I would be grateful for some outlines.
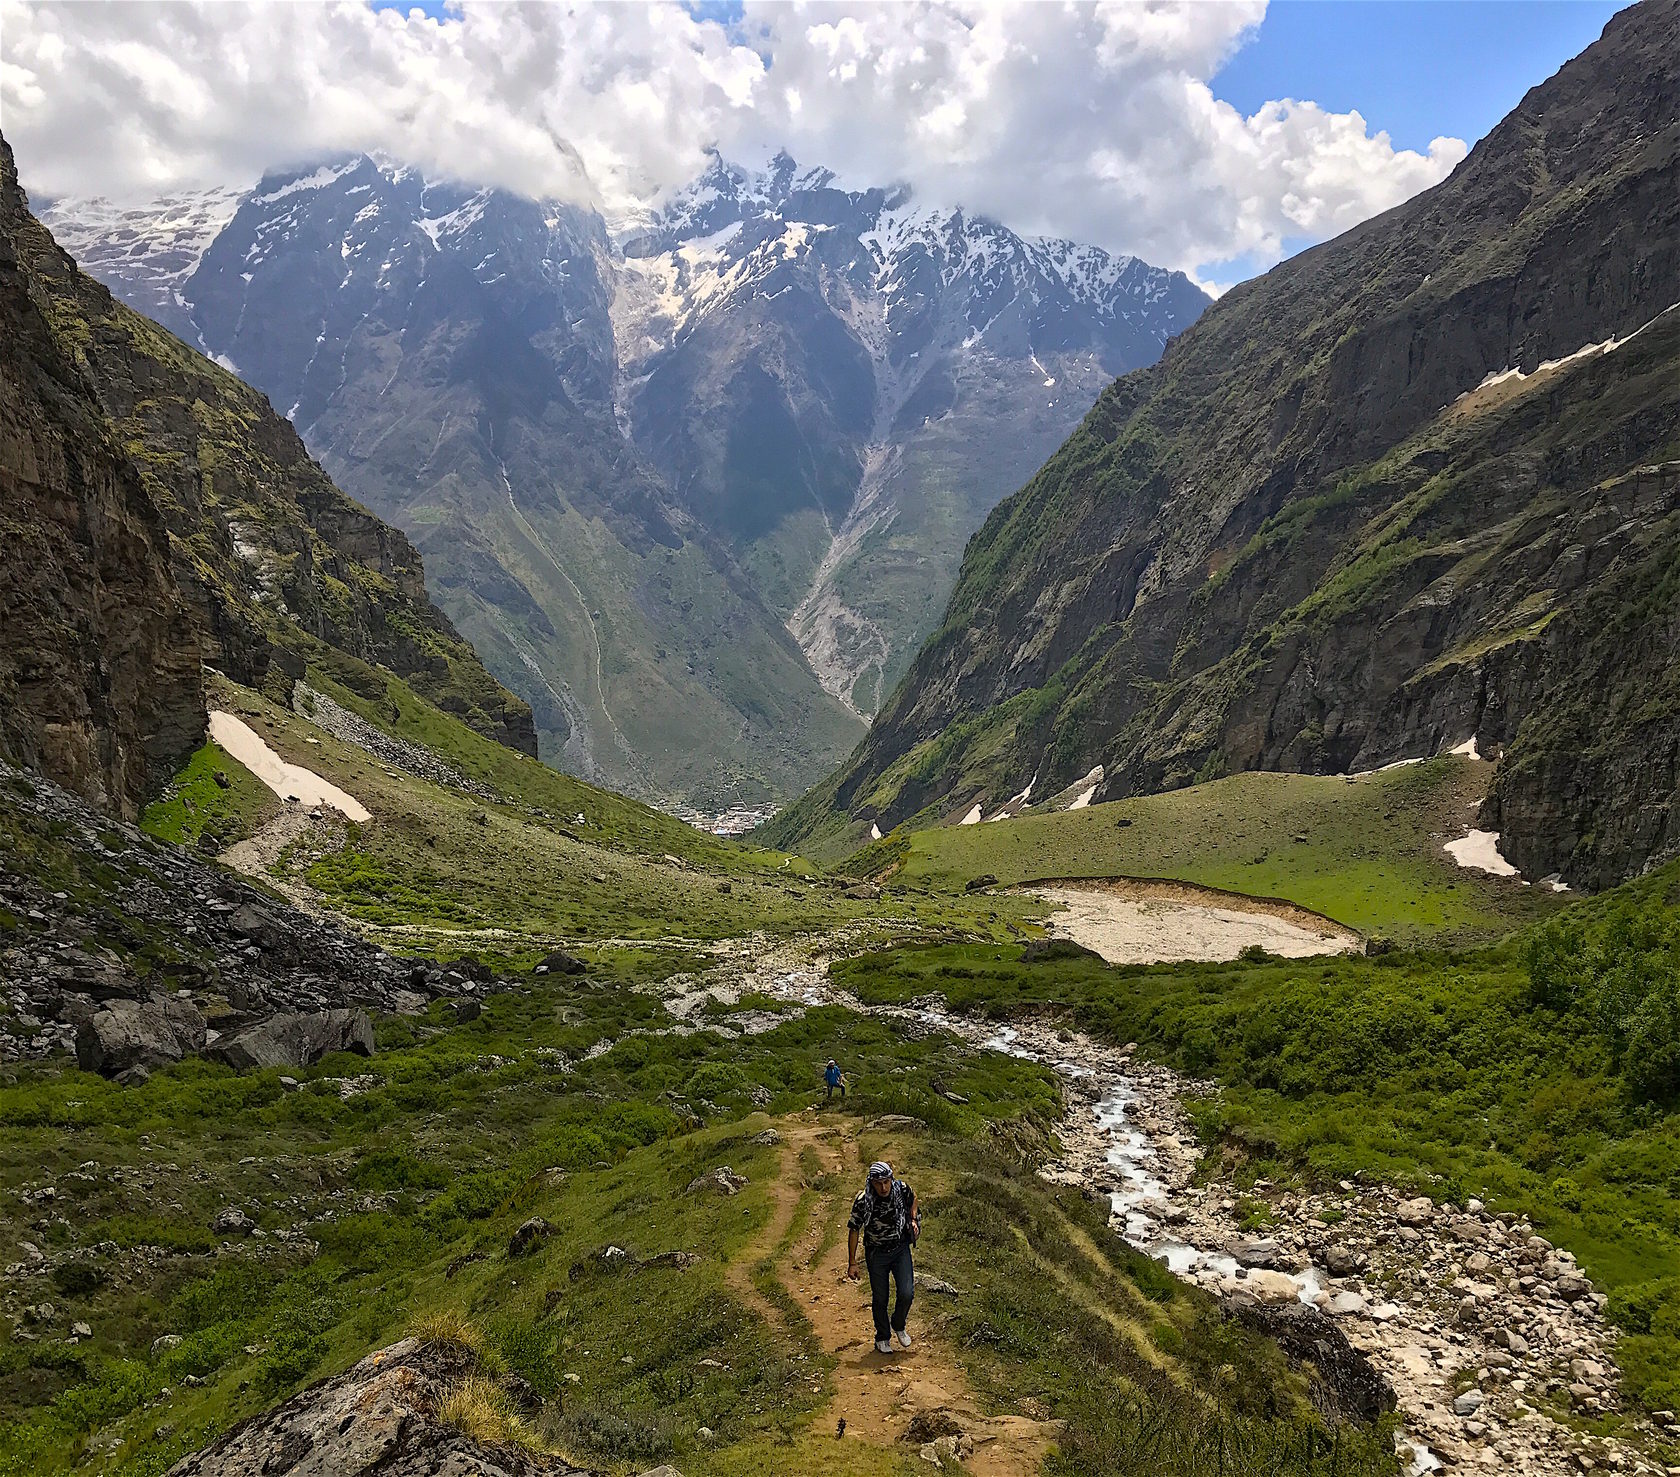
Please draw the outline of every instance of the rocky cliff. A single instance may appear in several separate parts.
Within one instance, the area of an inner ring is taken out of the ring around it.
[[[1522,869],[1597,886],[1674,852],[1680,695],[1675,640],[1680,539],[1673,465],[1680,442],[1680,162],[1680,5],[1649,0],[1614,18],[1600,41],[1525,98],[1443,185],[1227,294],[1148,369],[1119,379],[1030,485],[995,511],[970,547],[945,619],[849,764],[777,827],[780,839],[993,806],[1029,783],[1047,795],[1102,762],[1102,799],[1246,768],[1353,771],[1475,740],[1504,757],[1487,816]]]
[[[84,394],[89,419],[73,441],[116,448],[133,509],[142,509],[190,617],[192,654],[184,660],[196,685],[198,656],[248,685],[289,687],[324,646],[391,668],[434,702],[516,749],[536,752],[529,708],[491,679],[473,651],[426,596],[419,555],[405,537],[340,492],[262,395],[120,302],[77,267],[29,211],[13,175],[8,175],[5,243],[37,318],[34,342],[69,365]],[[138,597],[130,603],[144,625],[157,600]],[[178,758],[180,741],[163,745]]]
[[[79,794],[127,813],[200,743],[205,724],[197,633],[172,572],[167,531],[136,470],[107,424],[85,364],[55,326],[50,302],[16,244],[31,225],[9,147],[0,139],[0,754],[50,773]]]

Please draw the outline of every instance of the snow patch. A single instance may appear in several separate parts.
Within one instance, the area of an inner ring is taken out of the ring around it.
[[[1466,836],[1446,844],[1444,849],[1461,868],[1480,870],[1496,876],[1518,876],[1518,870],[1499,853],[1498,846],[1501,833],[1471,829]]]
[[[979,824],[982,816],[982,805],[977,801],[965,815],[958,824],[967,825]]]
[[[1069,811],[1081,810],[1089,806],[1098,786],[1092,785],[1080,793],[1068,806]]]
[[[1449,753],[1455,756],[1467,757],[1472,760],[1479,761],[1481,757],[1479,753],[1476,737],[1473,733],[1468,739],[1451,749]]]
[[[878,841],[883,839],[883,835],[877,823],[872,822],[870,829],[870,839],[873,841]]]
[[[371,819],[371,813],[351,795],[308,769],[282,760],[261,736],[235,715],[222,711],[210,711],[209,726],[211,738],[283,800],[293,800],[305,805],[325,805],[338,810],[351,822],[364,823]]]
[[[252,197],[255,203],[266,204],[297,193],[324,188],[357,169],[363,160],[359,157],[341,165],[320,167],[309,175],[291,181],[270,192]]]

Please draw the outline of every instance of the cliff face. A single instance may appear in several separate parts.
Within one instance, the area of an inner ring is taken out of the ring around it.
[[[197,633],[172,574],[166,531],[134,468],[107,429],[91,380],[58,337],[44,312],[39,286],[13,246],[28,217],[10,150],[0,140],[0,754],[43,771],[86,798],[131,814],[140,800],[201,742],[205,724]]]
[[[395,671],[435,703],[510,746],[535,754],[530,708],[491,679],[470,647],[426,597],[420,557],[405,537],[344,495],[310,458],[297,434],[262,395],[126,306],[81,271],[29,212],[13,174],[8,179],[4,240],[19,281],[33,306],[42,343],[70,368],[83,393],[88,427],[69,441],[112,448],[135,509],[147,508],[154,546],[164,552],[189,615],[196,655],[243,683],[289,695],[291,681],[323,646]]]
[[[846,769],[784,821],[780,840],[839,822],[855,829],[1007,798],[1036,776],[1045,795],[1102,762],[1105,799],[1243,768],[1358,770],[1478,738],[1483,752],[1506,751],[1488,812],[1523,870],[1594,884],[1615,880],[1674,848],[1676,696],[1673,571],[1680,556],[1670,464],[1680,448],[1680,170],[1680,4],[1649,0],[1614,17],[1601,40],[1522,101],[1443,185],[1227,294],[1149,368],[1116,381],[1073,437],[1022,492],[998,508],[971,545],[946,617]]]

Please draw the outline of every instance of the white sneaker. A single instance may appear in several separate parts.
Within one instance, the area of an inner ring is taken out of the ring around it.
[[[889,1354],[893,1352],[893,1346],[891,1340],[878,1340],[875,1344],[875,1349],[877,1353],[884,1354]]]
[[[901,1347],[907,1349],[911,1347],[913,1340],[906,1329],[901,1329],[896,1332],[897,1340]]]

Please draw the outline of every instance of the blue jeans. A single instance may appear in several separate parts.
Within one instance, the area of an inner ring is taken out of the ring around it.
[[[913,1263],[911,1241],[904,1239],[897,1243],[880,1246],[865,1246],[865,1258],[871,1289],[876,1342],[889,1340],[893,1332],[905,1329],[914,1293]],[[889,1277],[896,1283],[896,1297],[889,1326],[888,1311]]]

